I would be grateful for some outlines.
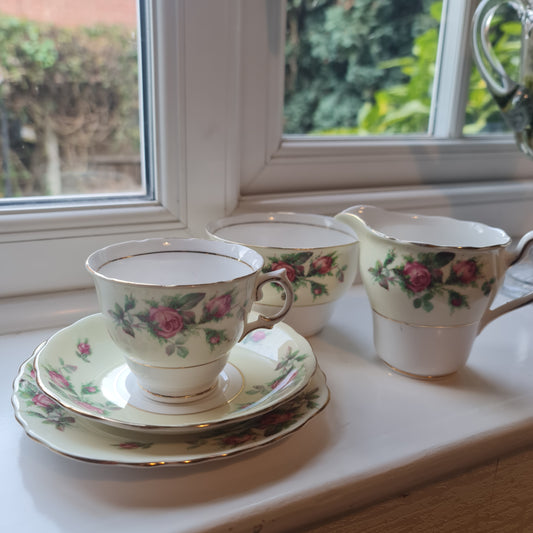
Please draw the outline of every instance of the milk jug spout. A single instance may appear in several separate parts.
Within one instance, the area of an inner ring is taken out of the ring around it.
[[[337,214],[334,218],[350,227],[354,231],[356,232],[359,241],[363,241],[367,235],[371,230],[366,220],[367,217],[373,210],[378,209],[371,206],[358,205],[349,208]]]

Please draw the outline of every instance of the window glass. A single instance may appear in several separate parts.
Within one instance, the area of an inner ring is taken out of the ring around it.
[[[12,199],[88,195],[115,195],[123,193],[144,193],[141,167],[139,115],[137,0],[92,0],[88,2],[66,2],[62,0],[11,0],[0,3],[0,88],[1,160],[0,205]]]
[[[431,96],[437,54],[442,1],[432,0],[412,0],[406,3],[390,0],[287,0],[284,124],[284,133],[289,134],[345,135],[379,135],[427,133],[431,109]]]

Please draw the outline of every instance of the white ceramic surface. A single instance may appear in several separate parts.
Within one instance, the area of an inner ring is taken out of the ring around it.
[[[23,364],[15,381],[12,399],[16,418],[29,436],[59,454],[79,460],[95,463],[145,467],[172,465],[183,465],[236,455],[277,441],[291,434],[320,412],[329,402],[329,392],[323,372],[318,370],[309,383],[299,394],[271,411],[240,423],[214,431],[172,436],[136,432],[111,427],[82,417],[65,409],[46,395],[38,386],[34,378],[33,356]]]
[[[220,281],[230,281],[238,277],[249,275],[259,268],[258,258],[250,257],[250,265],[240,259],[239,260],[209,253],[181,252],[164,252],[152,253],[145,255],[136,255],[129,257],[124,257],[105,264],[99,269],[99,273],[108,278],[119,280],[126,280],[130,283],[148,284],[165,286],[216,283]]]
[[[100,309],[112,339],[123,350],[124,358],[146,395],[161,402],[176,403],[195,401],[212,394],[220,374],[226,365],[231,348],[248,333],[258,328],[270,328],[284,317],[292,305],[292,287],[283,271],[262,273],[263,260],[259,253],[243,246],[203,239],[147,239],[116,244],[97,251],[89,256],[85,264],[95,283]],[[266,317],[259,315],[252,321],[248,319],[252,305],[263,285],[271,283],[280,287],[285,297],[283,308]]]
[[[439,491],[449,493],[449,480],[458,472],[467,472],[479,465],[486,465],[484,477],[474,470],[471,475],[486,491],[487,506],[493,503],[491,482],[505,460],[533,445],[533,329],[533,306],[527,306],[490,324],[476,340],[466,368],[437,382],[408,379],[390,371],[376,356],[372,341],[371,311],[362,286],[356,284],[338,303],[333,317],[321,334],[310,340],[333,396],[324,412],[282,441],[226,460],[216,460],[186,468],[116,468],[67,460],[27,436],[15,419],[9,399],[0,402],[1,452],[3,459],[3,513],[0,523],[4,532],[27,530],[49,533],[71,531],[74,523],[78,532],[108,532],[116,526],[131,533],[167,533],[179,527],[188,531],[219,531],[222,523],[246,533],[263,524],[263,532],[281,527],[289,530],[306,531],[335,517],[434,482]],[[37,345],[56,331],[56,327],[0,336],[0,385],[9,396],[19,367]],[[502,506],[487,515],[497,526],[494,531],[506,531],[509,526],[508,488],[510,483],[519,494],[530,475],[520,467],[521,455],[505,483],[498,483]],[[20,321],[28,325],[27,316],[35,306],[50,313],[50,300],[30,299]],[[66,302],[67,324],[74,320],[83,300]],[[526,489],[523,506],[515,507],[513,517],[528,509]],[[22,412],[32,409],[28,392],[21,405]],[[398,504],[398,520],[404,520],[405,501]],[[45,425],[30,414],[22,414],[38,427]],[[472,484],[459,487],[459,493],[471,492]],[[469,515],[465,523],[475,523],[475,508]]]
[[[286,324],[279,323],[270,330],[263,329],[252,332],[231,350],[228,363],[220,376],[218,388],[209,396],[198,401],[181,404],[170,404],[151,400],[140,392],[134,376],[124,362],[123,354],[110,338],[101,315],[97,314],[85,318],[59,331],[40,347],[35,354],[35,379],[41,389],[63,407],[79,415],[121,428],[154,433],[180,433],[205,431],[242,421],[269,411],[296,395],[308,384],[318,366],[310,344]]]
[[[360,241],[360,274],[374,313],[374,336],[377,353],[392,367],[405,373],[428,378],[449,374],[464,366],[476,337],[490,321],[533,300],[533,293],[505,304],[494,309],[490,308],[508,268],[525,254],[533,242],[533,231],[526,234],[513,252],[507,251],[512,239],[502,230],[475,222],[442,217],[413,215],[386,211],[372,206],[354,206],[337,215],[338,219],[352,226]]]
[[[348,227],[329,217],[314,214],[292,213],[256,213],[229,217],[210,223],[205,230],[210,238],[225,242],[242,244],[255,250],[263,256],[265,263],[263,272],[285,267],[289,279],[292,283],[295,297],[293,305],[284,320],[304,336],[314,335],[322,329],[329,319],[333,310],[334,302],[346,292],[356,278],[359,247],[355,233]],[[262,312],[271,312],[283,303],[281,292],[274,286],[264,286],[261,300],[253,309]]]
[[[375,348],[381,359],[396,371],[413,377],[429,379],[442,377],[453,373],[465,365],[476,337],[478,324],[469,324],[464,326],[442,327],[432,327],[412,325],[386,318],[373,311],[373,336]]]

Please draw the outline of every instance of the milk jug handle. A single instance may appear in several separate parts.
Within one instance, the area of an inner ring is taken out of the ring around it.
[[[495,13],[503,4],[507,4],[515,9],[521,19],[523,12],[522,6],[507,0],[482,0],[475,12],[473,17],[472,30],[474,60],[489,90],[493,95],[501,109],[507,108],[508,103],[520,85],[509,77],[500,62],[496,57],[488,38],[490,25],[493,17]]]
[[[519,241],[515,249],[511,254],[510,259],[508,266],[510,266],[516,263],[521,259],[526,256],[529,250],[533,245],[533,230],[525,234]]]
[[[478,333],[479,334],[487,324],[506,313],[524,306],[532,302],[533,300],[533,291],[525,295],[509,301],[496,308],[487,310],[480,322]],[[530,231],[521,238],[514,251],[509,254],[507,265],[508,267],[513,265],[525,256],[533,245],[533,231]]]

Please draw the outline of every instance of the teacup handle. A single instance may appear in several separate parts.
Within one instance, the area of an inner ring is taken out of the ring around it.
[[[241,341],[247,334],[256,329],[263,328],[271,329],[274,325],[282,320],[286,316],[292,305],[294,299],[294,295],[292,285],[286,274],[286,270],[283,268],[271,272],[263,273],[258,275],[254,292],[255,301],[259,301],[262,297],[262,286],[268,283],[274,283],[280,286],[285,291],[285,296],[283,306],[278,312],[270,316],[259,314],[257,319],[249,323],[246,323],[240,339]]]
[[[503,314],[519,308],[533,302],[533,292],[532,292],[507,302],[496,308],[487,310],[483,316],[478,329],[478,335],[486,325]],[[506,268],[508,268],[516,263],[525,256],[533,244],[533,231],[530,231],[521,238],[515,250],[508,255],[508,258]]]

